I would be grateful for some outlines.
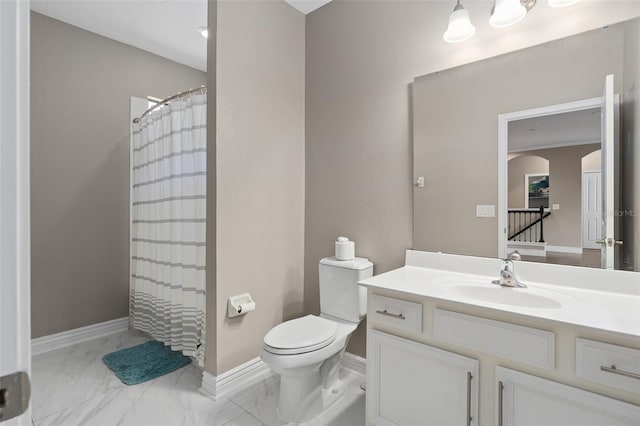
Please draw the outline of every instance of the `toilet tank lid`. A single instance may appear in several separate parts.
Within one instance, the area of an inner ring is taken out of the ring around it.
[[[333,266],[347,269],[358,270],[362,270],[367,269],[373,267],[373,263],[368,260],[369,259],[356,257],[352,260],[343,261],[338,260],[334,257],[328,257],[320,260],[320,264],[323,265]]]

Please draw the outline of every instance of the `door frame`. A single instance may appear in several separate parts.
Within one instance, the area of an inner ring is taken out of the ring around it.
[[[505,258],[507,255],[507,213],[508,191],[508,125],[512,121],[558,114],[596,108],[601,108],[603,96],[581,100],[512,112],[500,114],[498,116],[498,230],[498,254],[499,258]]]
[[[29,0],[1,0],[0,5],[0,96],[0,310],[0,376],[20,371],[30,374],[31,361],[30,330],[30,168],[29,150],[30,146],[29,128],[30,100],[29,87],[30,82],[29,59],[30,4]],[[1,425],[31,425],[31,411],[29,407],[22,415],[6,421]]]

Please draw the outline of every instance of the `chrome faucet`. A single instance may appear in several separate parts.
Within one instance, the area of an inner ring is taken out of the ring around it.
[[[520,256],[518,252],[514,252],[507,258],[502,260],[503,266],[500,272],[500,279],[492,281],[492,283],[506,287],[528,288],[527,286],[519,281],[515,275],[514,266],[514,260],[520,260]]]

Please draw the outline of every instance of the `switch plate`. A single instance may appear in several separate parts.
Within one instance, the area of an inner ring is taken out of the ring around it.
[[[477,205],[476,208],[476,217],[493,218],[495,217],[495,205]]]
[[[560,210],[560,205],[558,204],[552,204],[552,209],[555,210]]]
[[[421,188],[424,187],[424,177],[422,176],[418,177],[417,177],[415,182],[416,186]]]

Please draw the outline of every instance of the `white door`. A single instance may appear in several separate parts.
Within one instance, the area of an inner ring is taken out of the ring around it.
[[[601,109],[602,158],[601,174],[602,186],[602,237],[598,242],[601,247],[601,267],[608,269],[614,269],[615,263],[615,220],[616,216],[615,193],[615,172],[616,140],[615,140],[618,115],[616,109],[617,105],[615,100],[614,87],[614,75],[607,75],[605,81],[605,86]]]
[[[29,84],[29,2],[24,0],[0,0],[0,94],[0,421],[3,425],[27,425],[31,423],[30,410],[21,411],[28,402],[28,375],[30,371],[30,339],[29,260],[30,256],[29,235]],[[10,419],[14,410],[22,413]]]
[[[450,352],[388,334],[373,330],[370,334],[368,355],[371,359],[369,364],[372,369],[371,379],[375,383],[369,383],[367,392],[368,422],[377,425],[399,425],[412,426],[416,425],[469,426],[478,424],[478,361]]]
[[[579,426],[637,426],[640,418],[640,407],[611,398],[531,375],[501,367],[496,367],[496,419],[494,423],[498,426]]]
[[[602,193],[601,172],[587,172],[583,173],[582,184],[582,217],[583,232],[582,243],[584,248],[591,249],[599,249],[602,247],[595,241],[602,240]]]

